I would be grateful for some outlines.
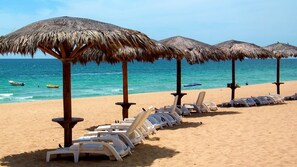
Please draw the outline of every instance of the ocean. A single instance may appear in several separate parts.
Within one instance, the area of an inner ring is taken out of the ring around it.
[[[56,59],[0,59],[0,103],[22,102],[55,99],[62,99],[62,65],[60,61]],[[72,66],[72,98],[99,96],[119,95],[122,94],[122,78],[121,63],[113,64],[102,63],[98,65],[94,63],[90,63],[86,65],[76,64]],[[137,62],[128,63],[129,94],[149,92],[170,91],[175,92],[176,86],[176,60],[158,60],[153,63]],[[213,88],[226,87],[227,83],[231,83],[231,61],[214,62],[210,61],[203,64],[199,64],[189,65],[184,59],[182,62],[182,84],[200,83],[202,86],[185,87],[181,86],[183,90]],[[236,62],[236,82],[240,85],[250,84],[269,83],[275,82],[276,78],[276,59],[249,59]],[[297,80],[297,71],[296,69],[297,59],[281,59],[281,81]],[[10,80],[20,82],[24,82],[26,86],[12,86],[8,81]],[[46,84],[56,84],[60,86],[59,88],[47,88]]]

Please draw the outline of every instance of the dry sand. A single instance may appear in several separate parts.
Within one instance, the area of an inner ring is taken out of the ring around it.
[[[45,162],[46,151],[57,148],[59,143],[63,145],[63,129],[57,124],[51,121],[51,118],[63,116],[61,100],[45,101],[7,104],[0,104],[1,119],[0,126],[1,131],[0,140],[0,166],[7,166],[158,166],[225,166],[263,167],[282,166],[297,166],[297,101],[288,101],[282,105],[241,108],[221,108],[216,112],[201,114],[193,114],[184,118],[182,125],[163,129],[135,148],[132,155],[125,157],[123,162],[111,161],[104,157],[82,157],[78,164],[73,163],[72,158],[60,159],[53,159],[50,163]],[[89,128],[102,124],[111,123],[115,120],[121,119],[121,108],[113,104],[122,100],[120,96],[73,99],[73,116],[85,118],[83,122],[77,124],[73,130],[73,138],[77,138],[87,132]],[[129,95],[130,101],[138,104],[130,108],[130,116],[134,116],[144,107],[151,106],[159,107],[173,103],[173,97],[169,92],[160,92]],[[268,83],[256,85],[243,86],[236,90],[236,97],[246,97],[276,93],[275,85]],[[206,101],[211,101],[216,103],[227,102],[230,98],[230,89],[226,88],[206,90]],[[297,90],[297,81],[290,81],[281,86],[281,95],[286,96],[294,94]],[[194,102],[200,90],[184,91],[189,94],[183,98],[183,102]]]

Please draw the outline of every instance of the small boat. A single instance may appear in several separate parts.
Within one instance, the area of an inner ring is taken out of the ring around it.
[[[46,84],[47,88],[59,88],[59,85],[52,84],[48,84],[47,86]]]
[[[11,85],[16,86],[24,86],[26,84],[22,82],[18,82],[10,80],[11,81],[8,81]]]
[[[199,86],[203,84],[198,83],[192,83],[190,84],[186,84],[182,86],[187,87]]]

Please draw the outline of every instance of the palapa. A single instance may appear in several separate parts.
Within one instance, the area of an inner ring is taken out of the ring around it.
[[[168,38],[159,41],[166,46],[169,46],[175,48],[176,48],[189,54],[184,55],[189,64],[198,64],[203,63],[209,60],[218,61],[223,60],[227,60],[227,58],[225,54],[219,48],[193,39],[180,36],[176,36]]]
[[[235,89],[238,87],[236,83],[235,82],[235,61],[238,60],[242,61],[245,58],[263,58],[261,59],[272,57],[272,53],[264,49],[259,46],[252,43],[245,42],[233,40],[229,40],[215,45],[216,46],[225,52],[226,56],[230,59],[232,60],[232,81],[231,85],[227,85],[231,88],[232,91],[231,96],[231,100],[233,100],[235,96]]]
[[[154,41],[156,45],[156,49],[158,49],[158,57],[152,53],[149,53],[143,49],[137,48],[128,47],[120,48],[117,53],[112,56],[108,56],[106,55],[101,51],[97,49],[91,49],[85,52],[82,56],[78,58],[78,59],[85,56],[83,55],[93,55],[88,57],[91,59],[88,61],[100,62],[105,59],[108,59],[109,62],[117,62],[119,58],[120,59],[121,59],[122,64],[122,68],[123,90],[123,102],[119,102],[115,103],[122,106],[122,117],[123,119],[128,118],[128,111],[131,105],[132,105],[136,104],[132,102],[129,102],[128,97],[128,60],[133,58],[137,61],[153,62],[156,58],[161,57],[167,59],[171,59],[174,55],[174,58],[181,58],[184,56],[182,52],[176,49],[170,47],[166,47],[163,45],[153,40]],[[77,60],[82,63],[86,63],[84,58],[83,60]],[[123,58],[122,55],[127,55]],[[125,58],[127,59],[122,59]]]
[[[272,44],[265,47],[263,48],[273,53],[274,57],[277,58],[284,58],[293,57],[297,57],[297,47],[292,45],[278,42],[273,44]]]
[[[188,63],[191,64],[198,64],[203,63],[209,60],[218,61],[222,60],[226,60],[227,57],[226,57],[224,52],[216,47],[196,40],[180,36],[175,36],[166,39],[160,40],[160,43],[164,44],[164,45],[172,47],[182,51],[185,52],[185,57]],[[177,76],[176,93],[173,93],[173,95],[178,95],[179,97],[177,104],[180,105],[182,96],[186,94],[185,93],[181,93],[181,60],[177,58]]]
[[[297,57],[297,47],[287,44],[278,42],[273,44],[263,47],[267,50],[272,52],[277,61],[276,70],[276,82],[273,82],[273,84],[276,84],[277,90],[277,94],[280,94],[280,85],[285,83],[281,82],[280,81],[280,59],[283,58],[293,57]]]
[[[66,147],[72,145],[72,129],[76,123],[83,120],[82,118],[73,118],[71,108],[71,62],[79,62],[83,64],[89,61],[94,61],[99,64],[102,61],[113,63],[124,61],[133,61],[133,59],[151,60],[152,59],[145,56],[151,56],[155,58],[163,55],[168,51],[168,55],[172,54],[172,49],[164,46],[158,47],[151,39],[141,32],[124,28],[114,25],[93,20],[84,18],[66,17],[59,17],[35,22],[0,38],[0,54],[12,53],[25,55],[30,53],[32,58],[39,48],[43,53],[47,53],[62,61],[63,69],[63,95],[64,117],[55,119],[53,121],[58,122],[64,129],[64,144]],[[135,49],[135,54],[126,54],[132,52],[118,52],[122,49],[127,47]],[[101,56],[90,53],[84,54],[89,49],[101,51]],[[141,57],[137,56],[139,52],[142,52]]]

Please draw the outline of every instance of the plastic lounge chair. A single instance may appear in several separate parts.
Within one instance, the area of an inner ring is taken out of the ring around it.
[[[231,102],[224,102],[220,104],[218,104],[218,107],[232,107],[232,106]]]
[[[144,137],[148,137],[148,136],[156,133],[156,129],[155,125],[152,124],[148,119],[149,118],[147,118],[139,129],[139,130],[142,134]],[[121,122],[117,123],[120,125],[125,125],[130,126],[133,122],[136,119],[134,118],[127,118],[125,119]],[[96,129],[99,130],[99,128]],[[115,125],[114,123],[113,125]]]
[[[297,100],[297,93],[296,93],[293,95],[284,97],[284,100]]]
[[[210,111],[217,111],[218,110],[218,106],[213,102],[206,102],[204,103]]]
[[[234,99],[230,101],[230,102],[233,108],[234,107],[249,107],[249,105],[246,100],[245,98],[241,98],[237,99]]]
[[[158,121],[158,125],[159,124],[163,127],[169,126],[164,118],[160,117],[162,116],[158,114],[151,114],[151,116],[150,114],[148,118],[152,118]]]
[[[49,162],[51,157],[51,155],[60,155],[69,154],[73,154],[74,158],[74,162],[77,163],[79,158],[79,152],[80,151],[71,149],[68,147],[64,148],[60,148],[55,150],[47,151],[46,158],[46,162]]]
[[[156,110],[156,113],[162,114],[163,116],[167,118],[167,120],[169,120],[172,125],[179,124],[181,124],[182,120],[182,116],[178,115],[175,111],[171,112],[173,111],[171,110],[175,110],[173,106],[172,108],[163,108]]]
[[[73,154],[74,158],[74,162],[77,163],[79,159],[79,156],[81,153],[96,154],[106,155],[107,156],[112,160],[122,161],[122,157],[131,154],[130,147],[125,144],[120,138],[115,137],[109,138],[99,137],[97,138],[93,138],[91,139],[93,140],[76,143],[69,147],[64,148],[60,148],[56,150],[48,151],[46,157],[46,162],[50,161],[51,154],[52,155]]]
[[[122,121],[117,123],[114,123],[110,125],[100,126],[95,129],[96,131],[100,131],[104,130],[109,129],[116,126],[117,127],[123,129],[123,128],[127,129],[135,120],[136,118],[134,117],[132,118],[126,118]],[[156,133],[156,129],[154,125],[147,119],[145,119],[143,123],[137,130],[137,132],[141,133],[144,137],[148,137],[149,135],[154,134]],[[145,116],[146,117],[151,113],[149,112],[147,112]]]
[[[182,105],[184,106],[191,111],[192,110],[197,110],[195,111],[200,113],[205,112],[210,112],[210,110],[203,102],[206,92],[205,91],[201,91],[198,96],[196,102],[197,103],[186,103]]]
[[[276,103],[273,99],[267,96],[259,96],[257,97],[264,105],[275,104]]]
[[[264,102],[262,101],[256,97],[251,97],[255,102],[257,105],[257,106],[266,105],[267,102],[262,103]]]
[[[265,97],[270,103],[271,104],[277,104],[278,103],[276,99],[271,96],[267,95],[269,96],[265,96]]]
[[[279,104],[284,103],[284,99],[285,100],[283,96],[276,94],[269,94],[271,95],[267,95],[272,98],[273,98],[276,103]]]
[[[132,142],[134,146],[135,145],[141,143],[143,143],[144,137],[142,133],[141,133],[139,129],[147,118],[149,114],[153,109],[153,107],[150,107],[148,110],[140,112],[136,117],[132,124],[131,125],[111,124],[110,127],[106,127],[104,130],[103,128],[97,131],[88,132],[88,133],[81,137],[73,141],[77,142],[82,141],[87,141],[94,137],[96,137],[108,135],[108,136],[113,135],[123,135],[127,137],[122,139],[129,144],[129,147]]]
[[[241,99],[237,99],[237,103],[239,103],[236,105],[240,106],[247,107],[257,106],[257,104],[254,100],[253,98],[239,98]]]
[[[172,126],[178,124],[177,120],[172,115],[168,113],[160,113],[158,112],[154,114],[159,115],[164,119],[165,119],[165,121],[169,124],[167,125]]]
[[[249,106],[257,106],[257,104],[253,98],[246,98],[246,102],[247,102]]]
[[[250,98],[254,98],[253,99],[256,103],[256,104],[260,106],[263,105],[268,105],[269,103],[266,98],[256,97],[252,97]]]
[[[180,107],[181,115],[184,116],[191,115],[191,114],[190,110],[183,105],[181,106],[177,106]]]
[[[163,125],[155,118],[151,116],[150,115],[147,119],[154,125],[155,129],[163,129]]]
[[[173,122],[171,123],[175,124],[175,122],[178,124],[181,124],[182,120],[182,116],[179,115],[177,110],[180,110],[177,107],[178,96],[175,96],[173,105],[171,106],[166,106],[162,108],[158,109],[157,108],[155,112],[157,113],[168,114],[176,121]]]

